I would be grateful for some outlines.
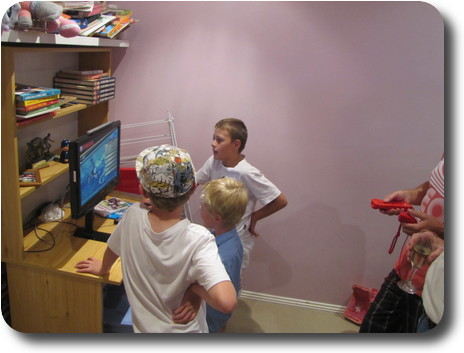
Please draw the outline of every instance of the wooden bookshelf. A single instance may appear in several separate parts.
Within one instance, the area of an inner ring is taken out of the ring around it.
[[[68,165],[57,162],[49,162],[49,166],[40,170],[42,185],[35,187],[19,187],[18,131],[26,126],[34,125],[34,131],[40,132],[42,122],[54,119],[65,119],[72,114],[77,114],[77,137],[91,129],[109,121],[109,101],[94,105],[76,104],[57,111],[56,116],[19,125],[16,121],[15,96],[15,58],[19,52],[37,56],[50,54],[71,53],[77,56],[79,70],[101,69],[111,74],[111,50],[128,47],[128,42],[124,41],[94,38],[75,38],[67,39],[57,35],[39,34],[31,32],[2,32],[1,99],[1,162],[2,222],[1,237],[2,261],[6,263],[11,316],[13,328],[21,332],[103,332],[102,314],[102,284],[107,283],[119,284],[122,280],[122,275],[117,265],[107,278],[76,273],[72,265],[83,256],[102,256],[106,244],[84,239],[75,239],[71,234],[73,226],[65,223],[52,223],[42,224],[40,228],[50,228],[56,238],[56,248],[43,252],[30,252],[47,244],[39,240],[34,230],[23,230],[22,204],[32,195],[39,195],[35,192],[46,185],[49,189],[58,178],[69,171]]]

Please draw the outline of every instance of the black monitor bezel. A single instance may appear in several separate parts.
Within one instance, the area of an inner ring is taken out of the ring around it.
[[[80,218],[93,211],[94,207],[102,200],[118,185],[120,177],[120,154],[121,132],[121,124],[119,120],[106,123],[86,132],[86,134],[79,137],[75,140],[70,142],[69,149],[69,164],[70,194],[71,216],[74,220]],[[117,164],[117,176],[111,180],[109,184],[108,184],[83,205],[81,205],[80,160],[80,156],[79,147],[84,145],[90,141],[101,139],[115,129],[118,129],[118,149],[117,153],[118,157]]]

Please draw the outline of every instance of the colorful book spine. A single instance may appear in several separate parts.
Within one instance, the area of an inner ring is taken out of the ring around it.
[[[56,115],[56,111],[52,111],[52,112],[47,113],[33,117],[27,118],[21,117],[16,117],[17,125],[20,126],[32,123],[36,121],[37,121],[53,117]]]
[[[35,110],[34,111],[23,114],[18,112],[16,113],[16,117],[23,118],[27,119],[28,118],[34,117],[40,115],[50,112],[52,112],[60,109],[60,105],[58,104],[51,106]]]
[[[56,100],[60,98],[60,95],[53,95],[55,96],[51,96],[44,98],[35,99],[23,101],[24,100],[16,100],[16,106],[19,107],[26,107],[38,104],[45,102],[51,101],[52,100]]]
[[[15,93],[16,100],[23,101],[42,98],[48,97],[56,95],[58,95],[62,92],[58,89],[54,88],[32,88],[30,89],[22,90]]]
[[[16,111],[19,112],[27,112],[52,105],[56,104],[60,101],[57,99],[51,99],[53,100],[49,100],[35,104],[23,106],[17,105],[16,107]]]

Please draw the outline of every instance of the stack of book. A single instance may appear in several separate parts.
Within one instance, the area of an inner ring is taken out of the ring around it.
[[[115,38],[131,25],[133,23],[138,22],[132,18],[133,10],[123,9],[112,9],[105,12],[104,15],[115,17],[111,22],[107,24],[102,28],[95,32],[93,35],[94,36],[105,38]]]
[[[94,34],[102,29],[108,24],[117,18],[114,16],[106,15],[102,15],[97,18],[91,22],[84,28],[82,28],[79,35],[82,36],[93,36]]]
[[[73,103],[81,103],[91,105],[100,103],[115,98],[115,77],[111,77],[108,73],[101,70],[62,70],[55,75],[54,82],[54,86],[62,91],[63,94],[66,94],[78,98],[73,101]]]
[[[58,88],[39,87],[22,84],[17,83],[15,89],[16,115],[16,120],[19,122],[32,119],[36,120],[48,117],[54,116],[60,108],[59,99],[61,92]]]

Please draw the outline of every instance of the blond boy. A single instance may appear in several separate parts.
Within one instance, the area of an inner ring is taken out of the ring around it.
[[[221,178],[209,182],[205,184],[202,190],[200,212],[203,221],[203,225],[213,231],[215,235],[220,257],[231,280],[234,285],[237,295],[240,287],[240,277],[243,255],[243,249],[240,238],[235,227],[241,220],[245,212],[247,205],[248,197],[246,188],[243,183],[235,179],[229,178]],[[231,315],[228,313],[222,313],[207,304],[207,322],[210,333],[222,332]]]

